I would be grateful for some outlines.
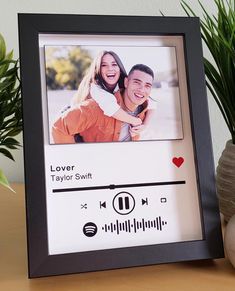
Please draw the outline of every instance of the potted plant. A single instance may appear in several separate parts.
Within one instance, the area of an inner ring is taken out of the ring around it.
[[[213,0],[217,9],[217,15],[210,15],[199,0],[199,3],[203,12],[203,16],[200,20],[201,34],[204,41],[210,52],[213,59],[213,63],[204,57],[204,63],[206,78],[206,83],[208,88],[215,100],[222,114],[231,135],[231,140],[227,141],[226,146],[218,162],[216,179],[217,193],[220,205],[220,209],[223,214],[226,221],[228,221],[233,214],[235,214],[235,4],[234,0]],[[188,16],[197,16],[186,2],[182,0],[181,5]]]
[[[17,135],[22,131],[22,118],[21,101],[21,97],[20,84],[18,74],[18,60],[13,60],[13,51],[6,53],[6,47],[5,42],[3,37],[0,33],[0,153],[6,157],[14,161],[14,159],[10,151],[11,150],[19,148],[20,146],[19,142],[14,138]],[[2,170],[0,170],[0,184],[5,186],[12,190]]]

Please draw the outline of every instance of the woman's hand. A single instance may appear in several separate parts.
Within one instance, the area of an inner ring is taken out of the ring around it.
[[[136,117],[134,117],[132,122],[131,123],[133,127],[140,126],[142,124],[142,120],[140,118]]]

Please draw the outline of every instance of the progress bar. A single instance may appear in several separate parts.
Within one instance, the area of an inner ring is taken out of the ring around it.
[[[111,190],[121,188],[127,188],[153,186],[173,185],[186,184],[186,181],[169,181],[165,182],[161,182],[147,183],[129,184],[125,184],[117,185],[113,184],[101,186],[85,187],[71,188],[67,188],[53,189],[52,191],[53,193],[70,192],[79,191],[98,190],[109,189]]]

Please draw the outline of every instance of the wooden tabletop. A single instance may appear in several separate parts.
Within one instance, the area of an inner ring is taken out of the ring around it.
[[[0,188],[0,291],[34,291],[38,290],[49,291],[55,291],[60,290],[67,291],[94,291],[113,291],[117,290],[130,291],[147,291],[158,290],[162,291],[173,290],[186,290],[192,291],[196,290],[217,291],[235,290],[235,270],[226,258],[212,261],[202,261],[159,265],[98,272],[33,279],[28,279],[27,274],[27,258],[26,235],[24,193],[24,184],[13,184],[12,186],[16,191],[16,195],[3,187]]]

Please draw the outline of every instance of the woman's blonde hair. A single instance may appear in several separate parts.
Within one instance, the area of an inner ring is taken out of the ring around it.
[[[111,93],[114,93],[109,89],[108,89],[102,77],[101,72],[101,64],[103,56],[107,55],[108,54],[112,55],[118,65],[120,69],[120,76],[118,82],[119,87],[120,89],[124,88],[124,78],[127,76],[126,71],[120,59],[116,53],[112,51],[101,51],[93,61],[88,70],[88,71],[84,77],[80,84],[77,92],[74,97],[72,101],[73,104],[76,104],[84,100],[89,96],[91,82],[98,85],[105,90]]]

